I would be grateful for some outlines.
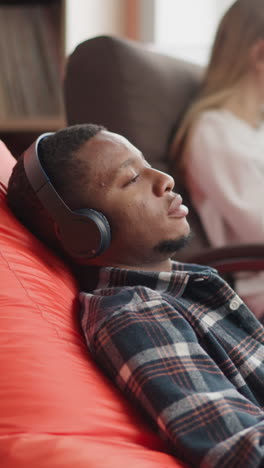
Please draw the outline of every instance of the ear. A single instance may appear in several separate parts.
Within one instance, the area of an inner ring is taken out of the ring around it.
[[[250,63],[253,69],[257,71],[264,71],[264,39],[260,39],[256,41],[256,42],[252,47],[250,53]]]

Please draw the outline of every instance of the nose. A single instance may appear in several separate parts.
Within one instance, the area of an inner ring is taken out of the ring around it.
[[[165,192],[169,192],[173,190],[175,183],[174,179],[168,174],[158,170],[152,168],[153,174],[153,190],[156,196],[163,196]]]

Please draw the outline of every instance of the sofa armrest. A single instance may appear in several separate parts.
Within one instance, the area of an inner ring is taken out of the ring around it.
[[[264,244],[242,244],[240,245],[236,245],[225,247],[203,249],[199,254],[193,255],[186,259],[188,262],[208,265],[217,269],[221,273],[233,273],[243,271],[259,271],[264,270]]]

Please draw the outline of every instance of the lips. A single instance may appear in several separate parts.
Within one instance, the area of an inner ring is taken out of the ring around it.
[[[189,211],[187,207],[188,206],[183,205],[182,202],[183,201],[181,195],[177,194],[178,195],[175,195],[169,207],[168,214],[169,217],[174,217],[181,218],[187,216]]]

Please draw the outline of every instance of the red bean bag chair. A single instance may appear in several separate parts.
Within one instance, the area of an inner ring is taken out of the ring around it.
[[[0,433],[0,468],[122,468],[173,468],[185,466],[166,452],[166,446],[144,418],[103,375],[90,358],[78,327],[78,287],[68,267],[17,221],[6,205],[4,188],[15,160],[2,143],[0,147],[0,285]]]

